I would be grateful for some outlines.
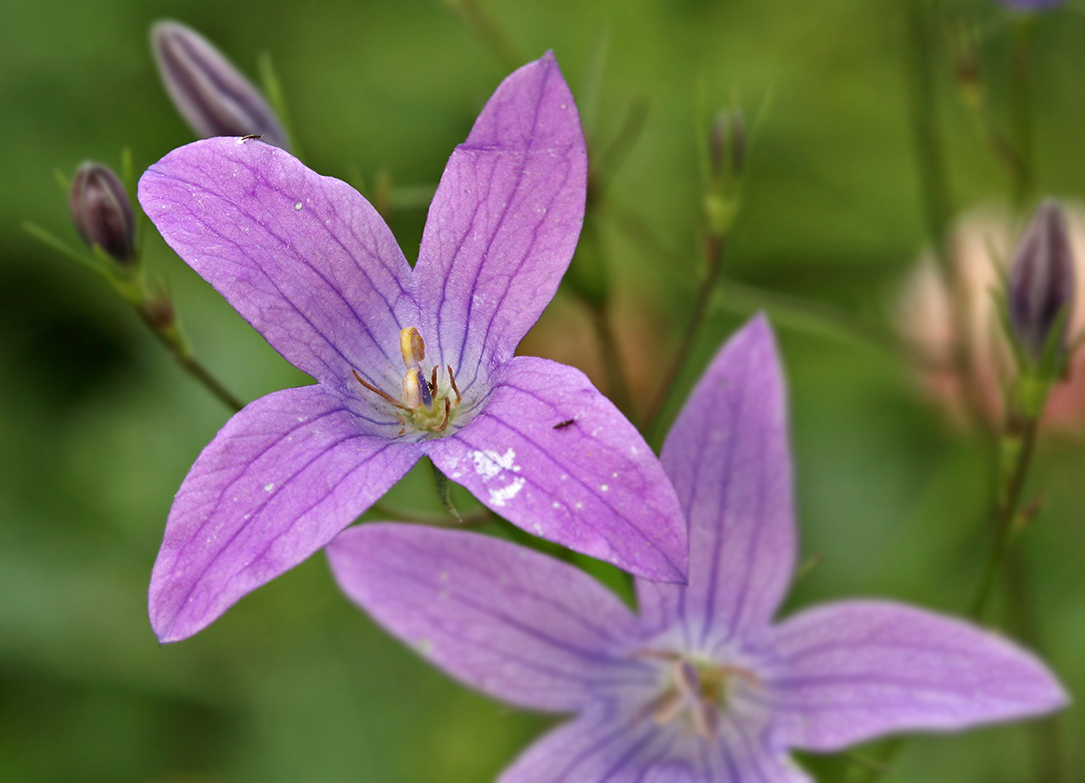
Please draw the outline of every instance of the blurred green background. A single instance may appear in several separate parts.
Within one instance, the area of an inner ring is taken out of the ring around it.
[[[25,234],[20,223],[29,219],[76,243],[53,169],[69,174],[85,158],[119,165],[121,147],[130,147],[138,171],[192,137],[161,89],[146,42],[150,22],[173,17],[204,33],[254,79],[259,52],[272,53],[308,165],[325,174],[375,182],[383,171],[395,185],[435,185],[449,154],[507,70],[453,8],[431,0],[278,1],[0,0],[0,522],[0,781],[483,781],[491,778],[554,719],[519,713],[461,688],[382,633],[339,594],[320,555],[259,590],[191,640],[160,648],[146,620],[145,590],[173,494],[197,453],[229,416],[224,408],[178,369],[137,319],[101,282]],[[606,148],[633,105],[647,107],[643,129],[613,180],[594,242],[626,304],[616,329],[632,329],[641,383],[632,390],[635,411],[662,374],[695,292],[702,230],[698,97],[712,110],[739,101],[751,117],[772,98],[751,146],[743,207],[726,259],[726,274],[771,296],[722,287],[665,416],[667,420],[712,353],[746,314],[787,294],[870,325],[851,339],[780,310],[779,335],[790,384],[803,552],[823,559],[796,587],[788,606],[857,595],[886,596],[960,614],[976,582],[991,488],[991,442],[953,429],[920,395],[903,355],[873,338],[890,330],[894,292],[925,240],[908,120],[901,4],[866,0],[524,0],[488,0],[484,6],[526,62],[553,48],[584,113],[592,149]],[[1078,698],[1085,693],[1085,524],[1082,444],[1067,438],[1044,438],[1029,492],[1045,491],[1047,506],[1025,542],[1042,652]],[[1038,23],[1035,66],[1038,189],[1071,199],[1085,191],[1085,15],[1065,8]],[[308,380],[275,354],[217,295],[170,252],[147,223],[143,235],[148,271],[169,284],[199,357],[246,400]],[[913,741],[892,781],[1035,781],[1031,731],[1018,725]],[[956,200],[962,207],[1006,195],[1008,180],[953,91],[951,62],[934,57]],[[944,3],[946,11],[985,30],[981,52],[997,112],[1007,59],[1006,15],[991,1]],[[1058,721],[1064,781],[1085,781],[1085,710],[1073,706]],[[416,254],[425,210],[405,208],[390,221],[409,258]],[[416,471],[389,501],[407,507],[423,496],[438,509],[427,474]],[[533,352],[562,351],[552,314],[530,344]],[[846,779],[847,760],[811,761],[826,781]],[[585,83],[595,63],[604,62],[596,105],[585,105]],[[563,293],[555,312],[576,315],[578,304]]]

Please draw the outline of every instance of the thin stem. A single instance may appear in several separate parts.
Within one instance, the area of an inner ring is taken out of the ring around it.
[[[1036,653],[1042,655],[1044,646],[1042,629],[1035,611],[1030,573],[1025,551],[1020,547],[1010,552],[1006,564],[1009,604],[1013,617],[1017,637]],[[1031,748],[1034,779],[1046,783],[1057,783],[1063,779],[1063,756],[1058,717],[1052,716],[1031,722],[1027,726]]]
[[[370,506],[370,511],[394,521],[440,527],[447,527],[456,529],[478,527],[488,523],[498,518],[489,509],[483,508],[462,516],[460,521],[452,520],[446,515],[427,514],[401,509],[379,502]]]
[[[911,128],[918,168],[926,223],[938,262],[947,280],[953,279],[945,243],[953,211],[940,124],[934,69],[935,60],[929,21],[926,9],[927,0],[903,0],[907,29],[905,60]]]
[[[641,430],[647,436],[651,434],[664,405],[691,350],[696,336],[704,321],[722,266],[726,242],[726,237],[709,233],[704,240],[704,252],[707,262],[707,272],[698,292],[690,320],[670,364],[664,374],[661,382],[642,420]]]
[[[608,396],[617,408],[628,415],[630,411],[630,397],[627,385],[617,336],[610,322],[608,308],[606,302],[599,303],[587,301],[589,313],[600,344],[600,352],[607,383]]]
[[[238,413],[246,404],[231,392],[198,361],[180,330],[175,318],[165,325],[151,308],[145,305],[136,308],[144,322],[186,372],[200,383],[226,406]]]
[[[456,509],[451,497],[451,485],[446,475],[439,469],[435,463],[431,461],[430,463],[434,474],[438,496],[442,504],[450,516],[454,518],[456,522],[462,524],[463,518],[457,509]]]
[[[461,14],[468,26],[490,50],[505,69],[511,71],[524,63],[515,47],[498,24],[487,12],[477,0],[445,0]]]
[[[875,760],[866,762],[862,765],[860,775],[853,783],[872,783],[887,774],[892,774],[893,770],[892,763],[904,748],[908,738],[898,737],[885,742]]]
[[[1017,166],[1011,166],[1013,203],[1018,210],[1023,208],[1032,190],[1034,177],[1033,112],[1032,83],[1032,48],[1034,36],[1035,22],[1032,14],[1022,14],[1013,22],[1013,41],[1009,97],[1012,129]]]
[[[882,324],[858,317],[829,305],[752,285],[721,274],[719,278],[720,298],[713,308],[740,315],[748,315],[759,310],[765,310],[777,327],[789,327],[803,333],[850,341],[879,350],[900,354],[906,351],[897,336]],[[923,363],[922,356],[915,359]]]
[[[1034,453],[1039,425],[1039,417],[1032,417],[1023,422],[1020,433],[1008,435],[1003,444],[1014,451],[1014,456],[995,504],[994,515],[994,539],[989,556],[986,562],[975,594],[970,604],[969,615],[972,619],[980,620],[985,612],[995,584],[1017,531],[1018,511],[1023,490]]]

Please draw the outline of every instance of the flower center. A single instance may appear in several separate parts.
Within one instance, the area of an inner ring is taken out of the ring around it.
[[[400,335],[400,350],[406,370],[402,379],[400,400],[364,380],[356,370],[352,372],[359,383],[391,404],[398,419],[404,425],[398,435],[403,435],[409,427],[417,431],[438,434],[444,432],[454,418],[455,410],[462,400],[451,366],[446,364],[447,382],[442,385],[439,378],[439,366],[433,365],[428,379],[422,364],[425,358],[425,346],[423,338],[417,328],[412,326],[402,329]]]
[[[671,651],[641,650],[635,657],[655,659],[666,662],[666,680],[662,691],[639,711],[638,718],[651,718],[656,725],[663,726],[681,718],[688,720],[696,733],[706,738],[714,738],[719,731],[721,714],[729,707],[736,678],[756,687],[761,681],[754,672],[742,667],[687,657]]]

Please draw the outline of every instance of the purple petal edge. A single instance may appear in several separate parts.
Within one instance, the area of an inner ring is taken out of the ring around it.
[[[586,146],[575,103],[551,52],[521,68],[505,79],[483,109],[466,141],[453,152],[431,205],[415,270],[425,319],[421,331],[436,356],[458,368],[462,388],[467,389],[476,378],[507,359],[553,297],[575,249],[583,220],[587,182]]]
[[[179,489],[168,519],[162,546],[153,570],[148,599],[151,624],[161,643],[185,639],[208,625],[243,596],[306,559],[334,537],[406,473],[421,455],[416,447],[365,434],[339,398],[318,386],[283,390],[257,400],[232,417],[200,455]]]
[[[696,386],[671,429],[661,453],[661,463],[673,482],[683,513],[689,521],[690,549],[690,581],[686,589],[638,581],[641,611],[647,625],[662,627],[679,623],[685,624],[691,646],[704,646],[746,636],[768,625],[790,583],[796,550],[790,450],[788,440],[785,385],[772,331],[765,316],[756,316],[723,346]]]
[[[772,630],[767,644],[773,656],[772,673],[767,679],[776,711],[774,736],[785,745],[816,751],[830,751],[886,733],[912,730],[953,731],[981,724],[1047,714],[1065,705],[1069,697],[1041,660],[1006,639],[961,621],[897,603],[878,601],[851,601],[815,608],[796,615]]]
[[[400,323],[419,323],[410,268],[386,224],[367,201],[344,182],[315,173],[285,151],[256,140],[217,138],[192,143],[173,151],[147,169],[139,183],[139,202],[169,245],[208,282],[290,363],[332,387],[353,393],[356,386],[351,370],[387,366],[385,384],[397,389],[401,378],[391,374],[402,362],[398,352]]]
[[[531,550],[484,535],[405,524],[369,523],[346,530],[325,548],[331,568],[342,591],[390,631],[432,663],[468,685],[524,708],[563,712],[578,710],[620,681],[652,680],[652,669],[624,655],[639,629],[635,617],[616,597],[582,571]]]
[[[688,557],[686,527],[671,485],[654,454],[636,430],[579,370],[536,357],[515,357],[504,366],[484,410],[454,436],[423,443],[424,450],[442,472],[471,491],[485,505],[528,532],[647,578],[671,582],[685,582]]]

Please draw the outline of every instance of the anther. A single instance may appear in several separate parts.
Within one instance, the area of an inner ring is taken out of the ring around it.
[[[429,384],[431,394],[436,395],[437,391],[437,373],[438,369],[436,365],[433,367],[431,380]]]
[[[413,326],[401,329],[400,341],[401,353],[405,366],[409,369],[418,368],[421,362],[425,357],[425,346],[424,341],[417,328]]]
[[[425,380],[421,370],[417,369],[409,369],[405,375],[402,383],[403,399],[409,409],[428,408],[433,408],[433,399],[430,389]]]

